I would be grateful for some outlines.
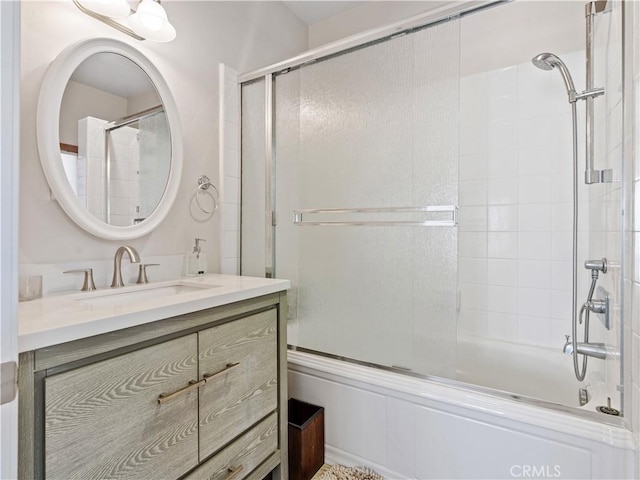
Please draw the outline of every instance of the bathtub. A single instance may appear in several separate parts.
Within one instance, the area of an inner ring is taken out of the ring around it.
[[[388,478],[453,478],[457,479],[520,478],[633,479],[634,475],[633,437],[624,418],[605,416],[594,411],[595,404],[602,401],[602,381],[596,377],[588,379],[593,387],[592,401],[578,409],[577,383],[573,377],[571,357],[546,349],[466,338],[461,338],[457,350],[459,378],[482,386],[434,377],[417,377],[293,349],[288,352],[289,396],[325,407],[326,462],[350,465],[367,465]],[[512,380],[519,390],[517,395],[510,393],[506,383]],[[547,392],[541,400],[540,393]]]
[[[595,369],[604,365],[596,360],[590,360],[589,367],[590,373],[583,383],[577,382],[574,375],[572,355],[563,354],[560,347],[554,349],[507,342],[477,337],[459,336],[457,344],[457,380],[464,383],[477,385],[505,392],[512,392],[521,396],[567,406],[581,407],[583,411],[594,411],[597,405],[606,405],[606,386],[602,374]],[[587,405],[581,406],[579,399],[579,388],[586,388],[590,399]],[[614,391],[610,395],[615,404],[618,393]]]

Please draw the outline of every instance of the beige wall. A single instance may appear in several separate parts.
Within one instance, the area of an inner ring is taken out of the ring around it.
[[[166,220],[158,229],[143,238],[126,242],[136,247],[143,257],[180,254],[190,250],[194,237],[209,239],[206,245],[209,254],[211,271],[217,271],[219,224],[218,217],[201,223],[189,215],[189,203],[197,184],[198,175],[206,174],[218,185],[218,65],[221,61],[241,73],[293,56],[307,48],[307,27],[279,2],[226,2],[212,1],[190,2],[167,1],[163,3],[177,31],[177,38],[169,43],[139,42],[81,13],[70,1],[26,1],[22,4],[21,63],[21,131],[19,264],[45,264],[71,262],[105,260],[111,258],[121,242],[101,240],[85,232],[69,220],[57,203],[52,199],[39,161],[36,139],[36,104],[43,77],[50,62],[68,45],[88,37],[106,37],[119,39],[136,47],[158,67],[172,91],[180,113],[184,143],[184,166],[181,185],[176,201]]]
[[[62,103],[60,118],[60,142],[78,146],[78,120],[90,116],[101,119],[110,120],[121,118],[127,115],[127,99],[71,80],[66,87]]]
[[[160,101],[156,92],[146,92],[136,96],[129,97],[127,101],[127,115],[132,115],[154,107],[159,105]]]

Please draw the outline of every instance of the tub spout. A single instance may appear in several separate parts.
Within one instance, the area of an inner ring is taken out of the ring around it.
[[[604,343],[583,343],[579,342],[577,345],[577,353],[580,354],[600,359],[607,359],[607,352],[606,347]]]
[[[576,353],[601,359],[606,359],[608,355],[607,352],[606,345],[603,343],[589,343],[577,342],[577,346]],[[573,352],[573,345],[569,335],[565,335],[566,342],[563,347],[563,353],[571,355]]]
[[[607,357],[607,348],[604,343],[588,343],[578,342],[576,352],[582,355],[586,355],[588,357],[594,357],[603,360]],[[564,347],[562,347],[562,353],[565,353],[569,355],[573,355],[573,343],[569,335],[564,335],[565,340]]]

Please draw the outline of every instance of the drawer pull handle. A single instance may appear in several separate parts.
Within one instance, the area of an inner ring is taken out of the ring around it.
[[[243,469],[243,465],[239,465],[239,466],[234,468],[230,466],[227,470],[228,474],[225,478],[224,480],[230,480],[236,477]]]
[[[226,367],[221,370],[217,372],[211,373],[205,373],[203,376],[203,381],[207,382],[218,376],[239,365],[239,363],[227,363]]]
[[[205,380],[195,381],[197,380],[191,380],[187,386],[181,389],[169,394],[160,394],[158,398],[158,404],[163,404],[173,399],[199,387],[205,384]]]

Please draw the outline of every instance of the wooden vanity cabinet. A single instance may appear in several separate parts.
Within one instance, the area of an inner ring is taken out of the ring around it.
[[[277,389],[278,384],[277,369],[276,314],[274,309],[253,316],[249,319],[231,322],[199,332],[199,351],[198,360],[201,376],[207,383],[200,388],[199,415],[199,457],[202,461],[245,430],[244,425],[253,425],[276,409],[278,404]]]
[[[279,293],[172,318],[22,354],[20,360],[20,411],[19,478],[85,479],[126,478],[154,479],[203,478],[218,480],[261,479],[272,470],[277,478],[287,479],[286,408],[286,370],[285,305]]]

